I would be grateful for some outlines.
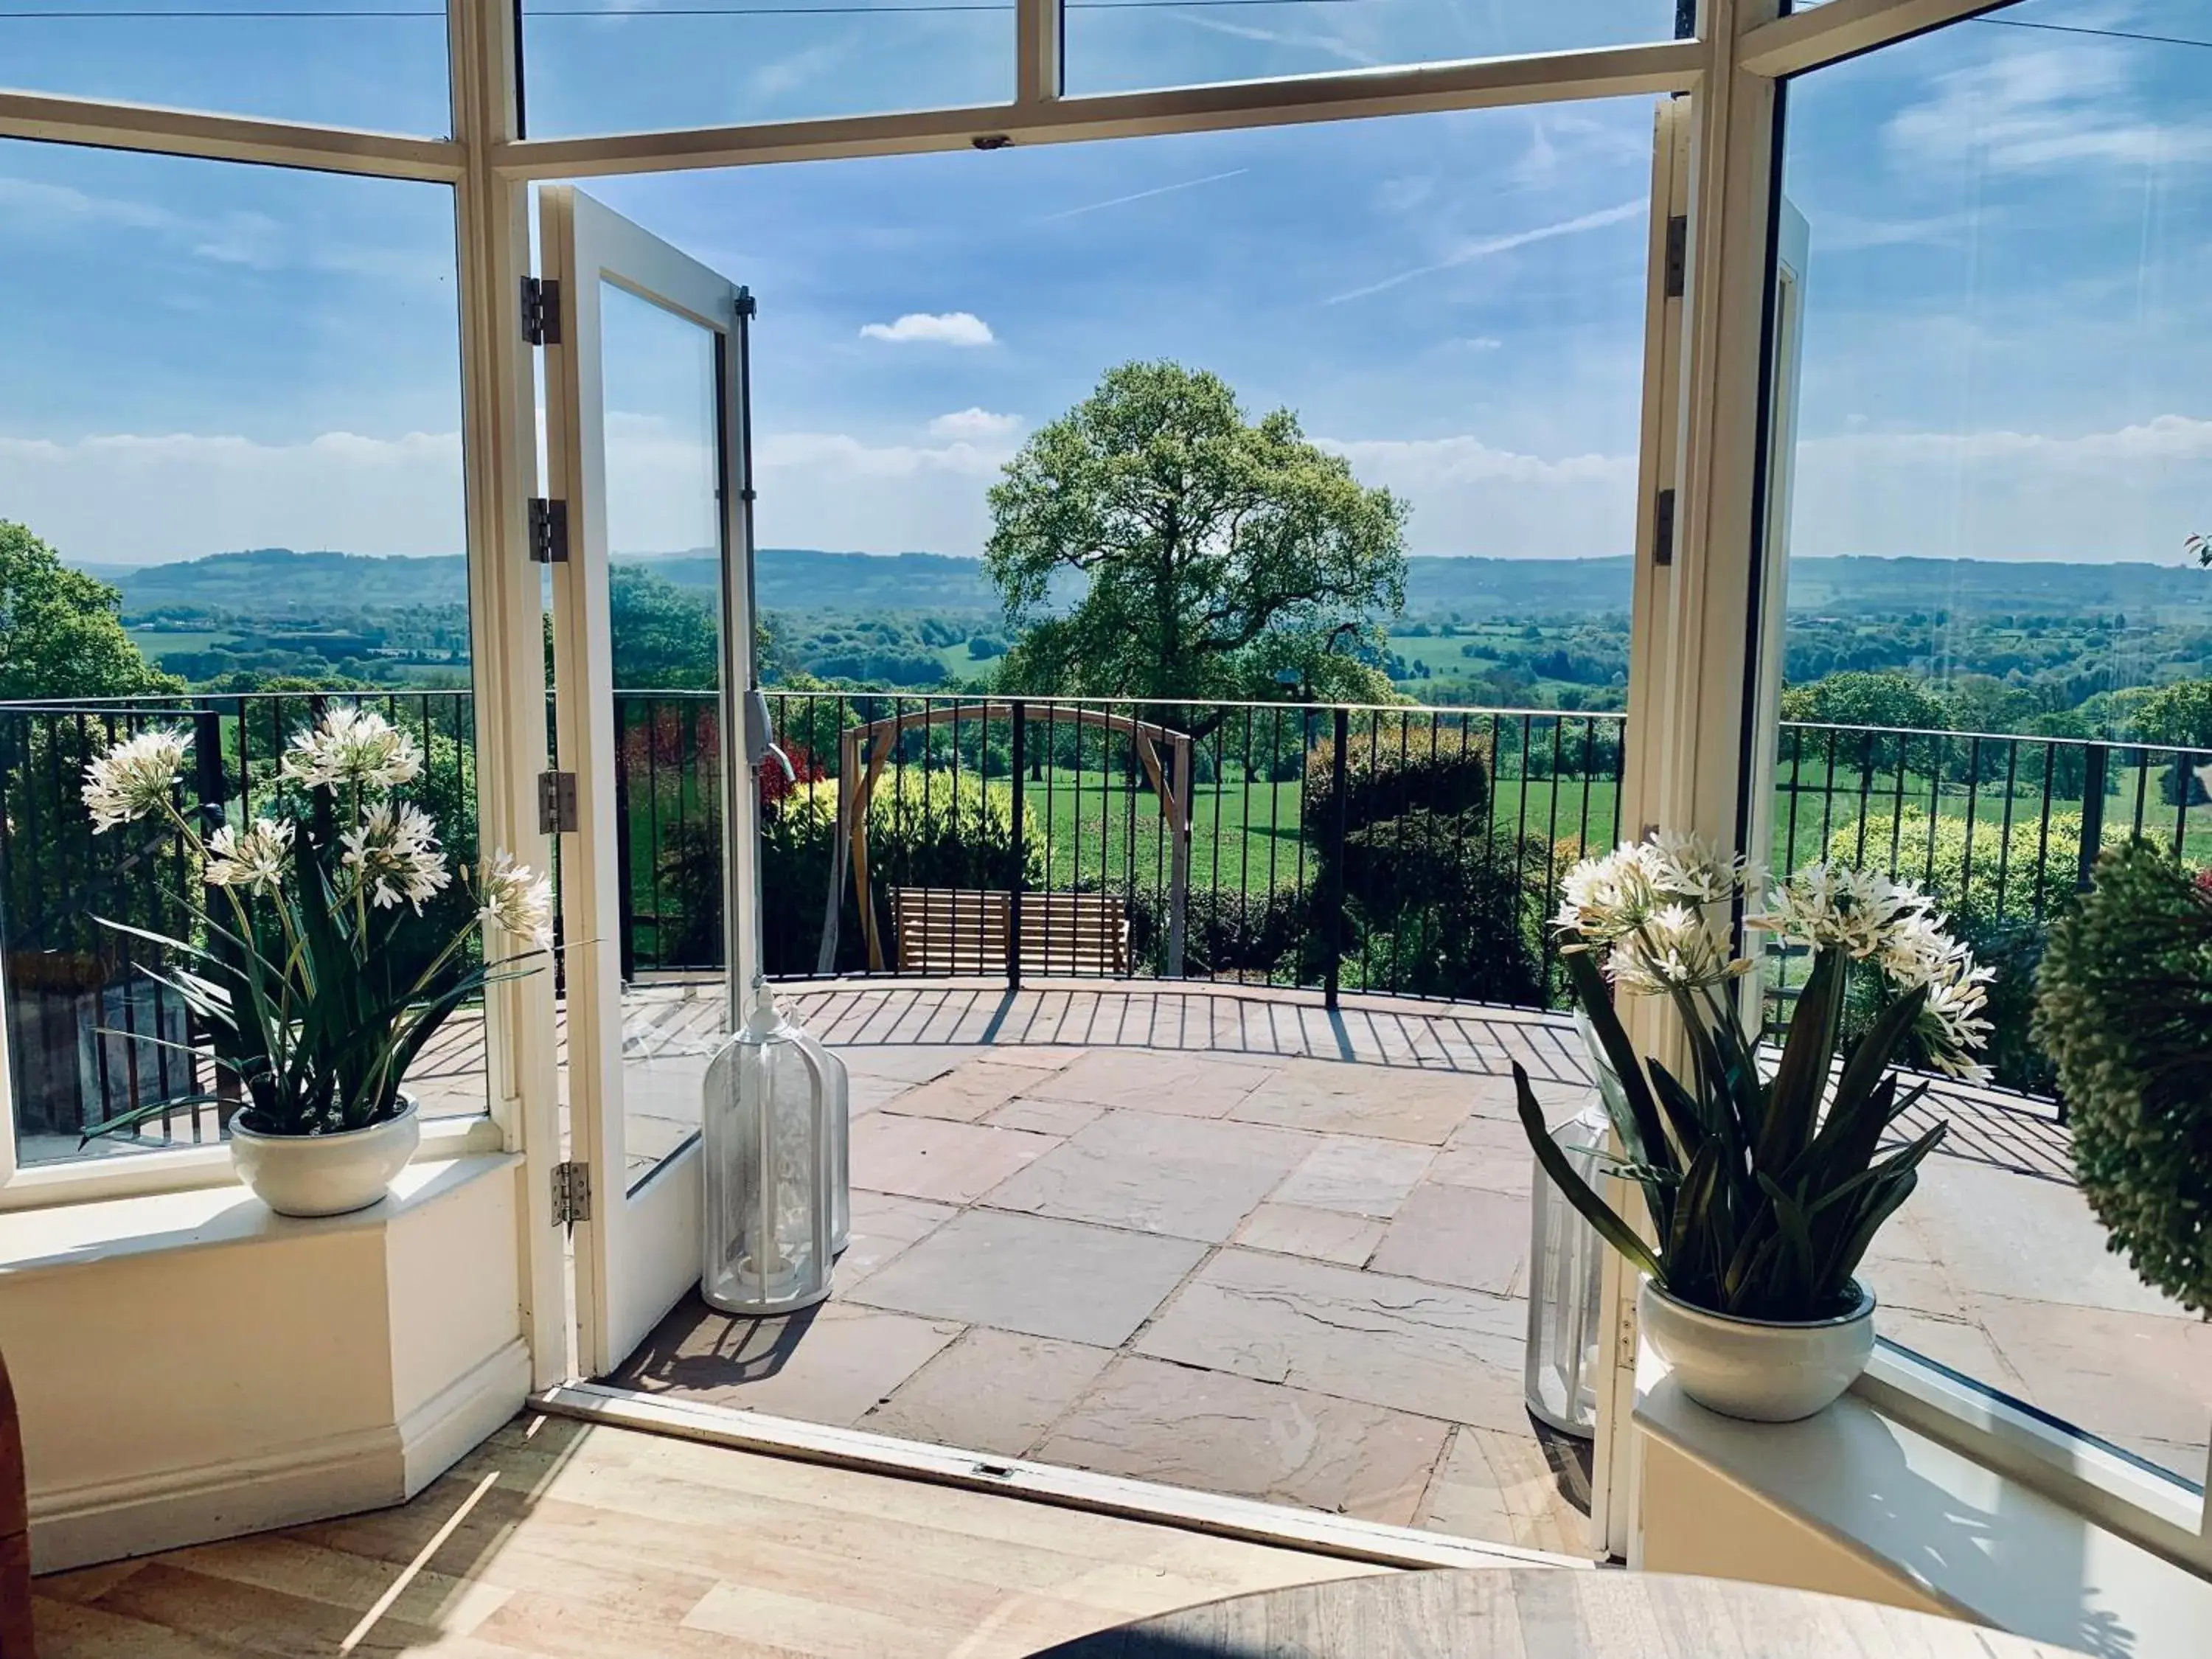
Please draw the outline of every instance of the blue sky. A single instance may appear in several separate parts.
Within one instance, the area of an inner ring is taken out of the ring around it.
[[[1652,105],[1641,100],[1206,136],[594,181],[592,193],[756,289],[761,537],[771,544],[975,552],[987,528],[982,491],[1012,449],[1125,357],[1168,356],[1224,374],[1253,410],[1287,404],[1364,477],[1407,495],[1416,552],[1573,556],[1625,552],[1632,537]],[[1984,24],[1965,25],[1809,76],[1791,88],[1787,189],[1812,228],[1794,550],[2178,560],[2182,535],[2212,520],[2212,118],[2202,94],[2212,50]],[[459,510],[450,197],[443,188],[0,143],[0,516],[24,517],[82,561],[146,562],[271,543],[415,554],[458,549]],[[541,17],[532,24],[532,130],[799,115],[1003,95],[999,12],[726,19]],[[147,26],[121,54],[87,6],[75,21],[0,20],[0,76],[33,86],[441,131],[443,55],[434,19],[194,21]],[[1070,81],[1089,89],[1658,36],[1672,9],[1614,0],[1562,8],[1358,0],[1348,4],[1172,9],[1097,7],[1070,15]],[[696,412],[639,345],[640,366],[611,386],[617,546],[646,551],[696,541]],[[2009,19],[2212,40],[2200,0],[2033,0]],[[49,0],[0,0],[0,16],[55,9]]]

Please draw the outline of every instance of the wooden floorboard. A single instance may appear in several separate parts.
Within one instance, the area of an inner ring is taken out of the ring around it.
[[[823,1659],[1017,1656],[1113,1624],[1243,1591],[1379,1571],[1342,1559],[617,1429],[532,1416],[509,1425],[406,1506],[38,1580],[34,1613],[44,1659],[232,1659],[232,1656],[422,1655],[444,1659],[690,1659],[693,1656],[823,1656]]]

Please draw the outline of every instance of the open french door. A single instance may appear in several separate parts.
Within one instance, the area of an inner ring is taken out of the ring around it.
[[[589,1376],[613,1370],[699,1278],[702,1257],[699,1131],[702,1082],[751,969],[755,798],[742,757],[745,692],[753,682],[745,349],[750,301],[744,289],[569,186],[546,186],[538,192],[541,278],[546,289],[546,502],[534,510],[533,539],[552,568],[557,812],[566,973],[568,1141],[563,1188],[584,1200],[571,1206],[578,1366]],[[611,600],[621,553],[713,551],[720,562],[719,699],[617,706],[626,641]],[[719,824],[724,972],[686,978],[640,972],[624,939],[626,876],[637,822],[659,823],[664,805],[694,826]],[[718,763],[686,769],[719,799],[640,802],[631,776],[662,781],[651,767],[623,772],[632,750],[660,743],[672,720],[720,749]],[[573,812],[559,781],[574,777]]]

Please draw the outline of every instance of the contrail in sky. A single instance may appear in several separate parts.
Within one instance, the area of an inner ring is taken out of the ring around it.
[[[1036,223],[1048,223],[1105,209],[1233,178],[1249,172],[1249,168],[1242,167],[1211,175],[1156,187],[1049,214],[1037,220]]]
[[[1641,198],[1552,224],[1470,242],[1448,259],[1405,270],[1379,281],[1328,298],[1322,303],[1333,305],[1379,293],[1413,279],[1515,248],[1618,222],[1647,213],[1648,203]]]

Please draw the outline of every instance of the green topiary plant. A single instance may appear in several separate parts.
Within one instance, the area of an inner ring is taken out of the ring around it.
[[[2069,1105],[2076,1170],[2084,1195],[2110,1232],[2112,1249],[2124,1255],[2143,1279],[2198,1313],[2212,1318],[2212,891],[2157,849],[2140,842],[2101,855],[2094,889],[2053,927],[2040,971],[2033,1036],[2056,1064],[2061,1091]]]

